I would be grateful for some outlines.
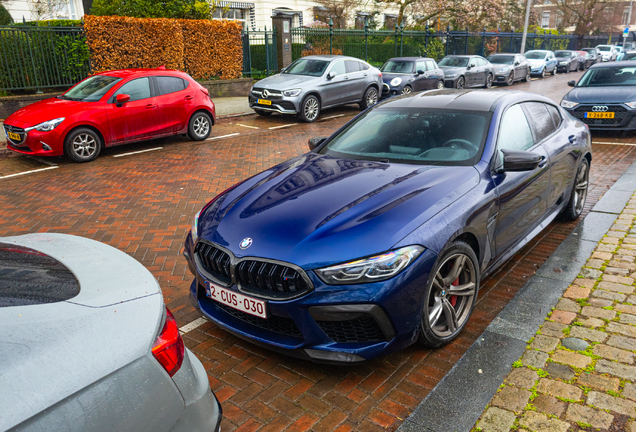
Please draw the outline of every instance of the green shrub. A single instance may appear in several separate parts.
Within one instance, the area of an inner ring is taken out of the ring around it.
[[[7,25],[12,24],[13,20],[11,16],[4,6],[0,3],[0,25]]]
[[[138,0],[134,1],[126,0],[94,0],[89,14],[97,16],[114,16],[144,18],[171,18],[194,19],[206,19],[210,18],[211,12],[210,4],[206,1],[188,0],[166,0],[162,1],[152,0]]]

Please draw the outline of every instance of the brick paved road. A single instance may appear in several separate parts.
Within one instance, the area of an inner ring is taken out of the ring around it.
[[[30,175],[0,179],[0,236],[32,232],[51,231],[80,235],[104,242],[125,251],[143,263],[159,280],[167,303],[181,326],[200,317],[188,303],[187,292],[191,277],[180,252],[193,215],[204,203],[229,186],[272,165],[305,152],[307,138],[331,133],[358,111],[353,108],[325,112],[324,116],[345,115],[310,125],[298,125],[272,130],[268,128],[296,122],[292,119],[279,117],[264,118],[250,117],[229,119],[214,127],[214,137],[237,133],[241,135],[194,144],[179,137],[109,150],[94,163],[76,165],[53,159],[59,168]],[[362,430],[395,429],[439,381],[533,273],[576,225],[553,223],[494,275],[484,281],[476,309],[461,337],[445,348],[433,351],[413,347],[355,368],[320,366],[274,354],[237,339],[208,322],[186,334],[183,339],[204,363],[213,389],[222,403],[225,416],[223,430]],[[636,158],[636,146],[595,145],[586,212]],[[22,156],[0,161],[0,174],[5,175],[47,166]],[[551,78],[544,90],[554,96],[554,87],[571,76]],[[159,147],[164,149],[118,158],[112,155]],[[597,138],[605,142],[636,141],[615,136]],[[514,88],[529,86],[537,92],[541,88],[535,81]]]

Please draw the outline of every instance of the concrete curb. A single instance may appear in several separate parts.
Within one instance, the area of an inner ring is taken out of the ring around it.
[[[598,243],[608,231],[633,194],[636,187],[636,161],[625,172],[621,177],[603,196],[588,214],[493,321],[449,372],[427,396],[401,426],[397,431],[404,432],[426,431],[437,432],[449,432],[470,431],[511,369],[512,363],[522,355],[528,342],[534,335],[549,313],[588,260]]]

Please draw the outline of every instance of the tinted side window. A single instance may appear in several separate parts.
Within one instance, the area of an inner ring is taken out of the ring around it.
[[[339,61],[335,63],[334,63],[330,71],[331,74],[331,72],[335,72],[336,76],[340,75],[344,75],[346,72],[345,66],[345,62],[343,61]]]
[[[547,104],[545,105],[553,121],[556,130],[561,124],[562,120],[562,118],[558,108],[551,105]]]
[[[437,69],[437,67],[433,61],[429,60],[426,61],[427,66],[427,70],[433,70]]]
[[[544,103],[534,102],[528,102],[523,104],[528,113],[528,117],[534,129],[536,137],[536,142],[540,142],[553,133],[555,129],[552,119]]]
[[[504,149],[509,150],[523,151],[532,147],[534,143],[530,127],[521,106],[518,104],[509,108],[504,115],[500,127],[498,139],[498,150]],[[503,160],[503,154],[499,151],[500,165]]]
[[[426,71],[427,69],[426,63],[423,61],[417,61],[415,66],[415,70],[416,72],[420,70],[422,71]]]
[[[355,61],[345,61],[346,65],[346,71],[347,73],[351,73],[360,71],[359,64],[359,62]]]
[[[130,102],[143,99],[150,97],[150,90],[149,79],[146,77],[133,80],[123,85],[115,94],[115,96],[121,94],[126,94],[130,96]]]
[[[158,96],[176,92],[180,91],[185,89],[184,82],[181,78],[175,77],[155,77],[156,80]]]

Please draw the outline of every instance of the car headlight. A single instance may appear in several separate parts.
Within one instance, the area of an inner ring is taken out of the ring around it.
[[[449,75],[445,75],[445,77],[449,78],[453,78],[457,76],[459,74],[447,74]]]
[[[50,131],[54,129],[61,123],[66,119],[64,118],[59,118],[51,120],[39,124],[35,126],[27,128],[25,128],[25,131],[35,130],[42,131]]]
[[[636,101],[631,101],[633,102],[628,102],[624,104],[626,105],[633,109],[636,109]]]
[[[565,108],[573,108],[580,104],[578,103],[565,100],[562,100],[560,105]]]
[[[500,72],[504,73],[508,71],[510,68],[511,67],[507,66],[503,68],[502,68]]]
[[[392,79],[390,83],[390,85],[396,87],[394,86],[399,86],[402,82],[402,78],[397,77],[393,79]]]
[[[194,244],[197,241],[198,237],[198,222],[201,211],[200,209],[195,215],[192,223],[191,230],[192,240]]]
[[[293,89],[291,90],[287,90],[283,91],[283,95],[287,97],[293,97],[297,96],[301,93],[302,89]]]
[[[424,248],[420,246],[408,246],[379,255],[333,266],[315,270],[320,279],[327,284],[334,285],[342,285],[368,283],[376,282],[388,279],[396,275],[402,271],[424,251]]]

